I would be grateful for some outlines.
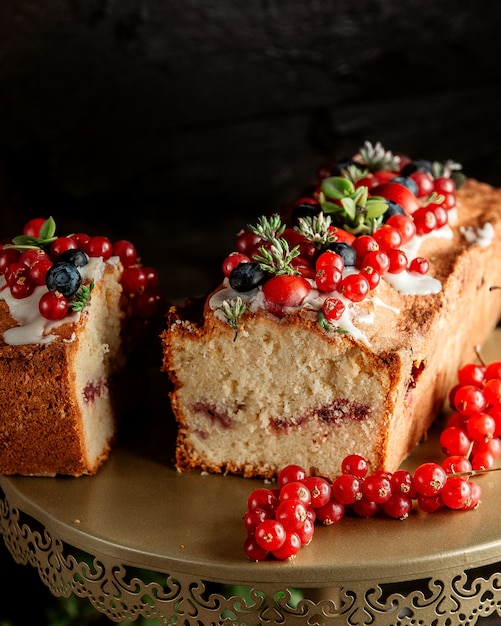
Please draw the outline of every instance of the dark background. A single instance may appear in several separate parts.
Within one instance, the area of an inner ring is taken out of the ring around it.
[[[476,0],[347,0],[324,2],[317,0],[118,0],[0,0],[0,238],[16,235],[31,217],[54,215],[60,235],[80,231],[133,240],[146,263],[158,268],[165,297],[172,300],[204,292],[219,276],[219,266],[240,227],[262,214],[280,209],[293,200],[324,159],[341,159],[356,151],[366,139],[415,157],[459,160],[468,175],[501,186],[501,65],[499,61],[501,2]],[[0,595],[0,606],[13,608],[26,594],[22,571],[30,589],[44,595],[31,568],[13,567],[1,543],[0,564],[10,582]]]
[[[169,300],[204,291],[211,283],[225,252],[232,248],[236,231],[258,215],[279,209],[295,197],[323,160],[351,155],[367,139],[415,157],[458,160],[469,175],[501,186],[500,68],[498,51],[501,8],[500,2],[393,0],[322,1],[234,0],[88,0],[1,1],[0,10],[0,234],[13,236],[30,217],[54,215],[61,235],[77,230],[134,240],[145,262],[160,269],[163,287]]]

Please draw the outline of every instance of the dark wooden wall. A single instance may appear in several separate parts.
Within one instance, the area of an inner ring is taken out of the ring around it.
[[[136,240],[146,261],[161,267],[164,283],[173,297],[204,288],[240,225],[291,200],[323,159],[345,157],[368,139],[417,157],[460,160],[467,174],[501,186],[501,65],[498,58],[501,5],[498,1],[392,0],[282,0],[119,0],[1,0],[0,13],[0,232],[14,235],[28,217],[52,214],[65,232],[76,228]]]

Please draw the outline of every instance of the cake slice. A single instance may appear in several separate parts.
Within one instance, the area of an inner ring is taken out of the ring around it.
[[[501,190],[460,175],[458,164],[411,161],[368,143],[347,162],[325,168],[310,194],[294,204],[286,222],[277,215],[265,218],[238,234],[235,251],[222,264],[227,275],[218,289],[197,306],[172,307],[163,336],[164,368],[172,380],[171,404],[178,424],[176,464],[179,471],[198,470],[272,478],[286,464],[297,463],[315,474],[335,478],[346,454],[359,453],[368,459],[371,470],[395,470],[426,433],[442,408],[460,365],[475,357],[475,346],[481,346],[501,316],[501,291],[491,288],[501,285]]]
[[[127,370],[127,360],[137,341],[129,329],[146,301],[158,301],[153,271],[142,267],[132,244],[122,241],[112,245],[108,238],[78,234],[71,237],[55,237],[55,223],[50,220],[33,220],[24,227],[24,234],[3,245],[0,251],[0,473],[51,476],[59,474],[76,476],[95,473],[108,456],[117,436],[120,416],[125,406],[126,387],[119,385]],[[155,313],[151,305],[146,316],[140,315],[142,322]]]

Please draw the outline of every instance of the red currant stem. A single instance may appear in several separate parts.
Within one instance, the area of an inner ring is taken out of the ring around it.
[[[485,367],[487,365],[482,356],[480,346],[476,345],[474,348],[475,353],[481,364],[481,365]]]
[[[470,477],[484,474],[492,472],[501,471],[501,467],[496,468],[489,468],[485,469],[473,470],[462,472],[452,473],[445,475],[448,477]]]

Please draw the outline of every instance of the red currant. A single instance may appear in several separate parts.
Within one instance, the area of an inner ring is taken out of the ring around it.
[[[316,272],[315,279],[318,289],[322,292],[331,292],[336,290],[342,279],[342,271],[333,265],[322,265]]]
[[[325,478],[312,476],[312,477],[305,478],[303,482],[306,488],[310,491],[311,497],[310,506],[316,509],[326,504],[330,500],[332,491],[330,483]]]
[[[50,291],[42,295],[39,304],[39,310],[41,315],[46,319],[52,321],[61,320],[67,315],[69,306],[67,300],[63,295],[56,291]]]
[[[337,321],[341,318],[346,308],[343,302],[339,298],[331,297],[327,297],[324,301],[322,305],[322,312],[324,316],[327,320],[332,322]]]
[[[429,263],[427,259],[423,257],[416,257],[410,261],[409,266],[409,271],[417,274],[424,275],[428,273],[429,269]]]
[[[283,525],[278,521],[274,519],[267,519],[262,522],[256,527],[255,536],[256,541],[260,547],[266,550],[271,551],[277,550],[279,548],[285,543],[286,537],[286,532]]]
[[[27,222],[24,226],[22,230],[22,234],[32,237],[37,238],[40,236],[40,231],[42,227],[46,220],[43,218],[33,218]]]
[[[350,474],[357,477],[361,479],[365,477],[367,473],[368,469],[368,463],[365,457],[361,455],[357,454],[348,454],[342,461],[341,466],[341,470],[343,474]]]
[[[284,487],[287,483],[292,482],[300,482],[307,478],[307,474],[305,469],[301,466],[297,464],[289,464],[281,469],[277,477],[277,483],[280,489]]]
[[[370,290],[370,285],[366,278],[358,273],[349,274],[342,279],[339,290],[346,298],[354,302],[359,302],[365,299]]]
[[[444,469],[436,463],[432,462],[428,462],[419,466],[414,473],[414,485],[417,493],[428,497],[438,495],[443,488],[447,480],[447,477]]]
[[[119,240],[114,243],[113,248],[113,255],[118,256],[123,267],[126,268],[136,263],[137,259],[137,251],[134,245],[130,242],[126,240]]]
[[[471,493],[470,483],[465,478],[453,476],[455,477],[449,477],[440,494],[443,504],[449,508],[454,509],[462,509],[468,504]]]
[[[111,242],[107,237],[101,236],[92,236],[89,240],[86,246],[85,251],[89,257],[102,257],[105,262],[112,256],[113,250],[113,246]]]

